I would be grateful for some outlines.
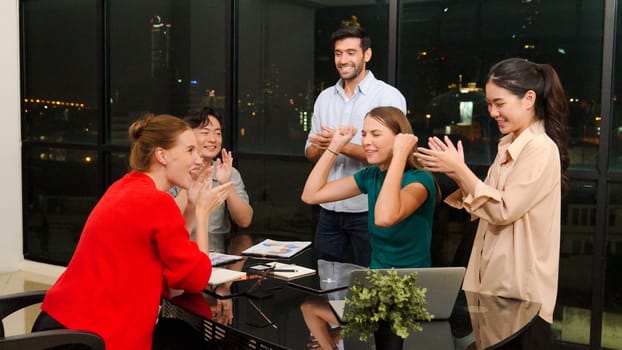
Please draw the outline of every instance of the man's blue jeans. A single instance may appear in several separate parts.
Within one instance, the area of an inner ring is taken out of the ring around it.
[[[371,237],[368,228],[368,212],[352,213],[336,212],[320,208],[319,220],[316,231],[315,242],[315,248],[317,252],[318,258],[331,261],[348,262],[367,267],[369,266],[371,254]]]

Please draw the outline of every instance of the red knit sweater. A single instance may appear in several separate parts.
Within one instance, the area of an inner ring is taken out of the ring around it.
[[[157,190],[153,181],[145,173],[131,172],[110,187],[88,217],[76,250],[66,270],[46,294],[42,309],[67,328],[90,330],[104,337],[107,350],[150,350],[163,284],[164,276],[168,286],[193,292],[199,292],[207,285],[211,272],[211,263],[207,255],[201,252],[195,243],[190,240],[181,213],[174,200],[168,193]]]

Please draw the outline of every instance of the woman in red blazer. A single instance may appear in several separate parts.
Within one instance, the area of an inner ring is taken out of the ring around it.
[[[231,183],[212,189],[209,170],[203,171],[194,133],[181,119],[168,115],[148,116],[130,125],[129,133],[132,144],[130,158],[130,172],[110,186],[88,217],[75,252],[66,270],[48,292],[42,305],[42,313],[35,325],[36,330],[59,328],[79,329],[92,331],[102,336],[108,350],[150,349],[162,291],[164,286],[195,292],[201,292],[208,283],[212,268],[208,255],[208,220],[210,211],[222,203],[231,189]],[[182,215],[174,200],[166,191],[175,185],[187,189],[196,211],[196,242],[190,241]]]

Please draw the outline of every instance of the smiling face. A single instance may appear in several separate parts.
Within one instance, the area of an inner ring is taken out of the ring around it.
[[[157,149],[156,152],[161,152],[160,156],[164,162],[167,181],[172,184],[185,189],[189,188],[194,176],[196,176],[203,163],[197,149],[197,143],[194,133],[190,130],[186,130],[178,135],[176,144],[172,147],[165,150],[161,148]]]
[[[340,77],[345,81],[357,81],[357,79],[362,79],[362,74],[366,68],[366,63],[371,59],[371,49],[368,48],[364,53],[361,47],[361,38],[345,38],[334,42],[334,59],[336,67]]]
[[[366,154],[366,159],[369,164],[378,165],[381,171],[387,170],[392,158],[393,145],[396,136],[394,132],[374,117],[369,115],[365,118],[362,133],[362,146]]]
[[[486,83],[486,98],[490,115],[497,123],[499,129],[502,134],[514,134],[514,139],[520,135],[530,124],[536,120],[535,113],[535,100],[536,98],[534,90],[529,90],[521,97],[516,96],[506,89],[502,88],[491,82]]]
[[[215,117],[210,115],[208,118],[210,122],[192,130],[196,137],[200,155],[205,161],[209,163],[219,155],[222,147],[222,129],[219,120]]]

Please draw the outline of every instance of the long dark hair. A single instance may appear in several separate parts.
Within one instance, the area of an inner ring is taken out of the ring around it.
[[[535,112],[538,119],[544,121],[545,130],[547,134],[556,144],[560,153],[561,173],[561,187],[562,195],[567,194],[569,187],[567,172],[569,165],[569,158],[567,145],[568,139],[567,123],[568,107],[567,98],[555,69],[549,64],[539,64],[520,58],[509,58],[496,63],[490,70],[487,77],[487,81],[507,90],[516,96],[522,98],[528,90],[532,90],[536,93]]]

